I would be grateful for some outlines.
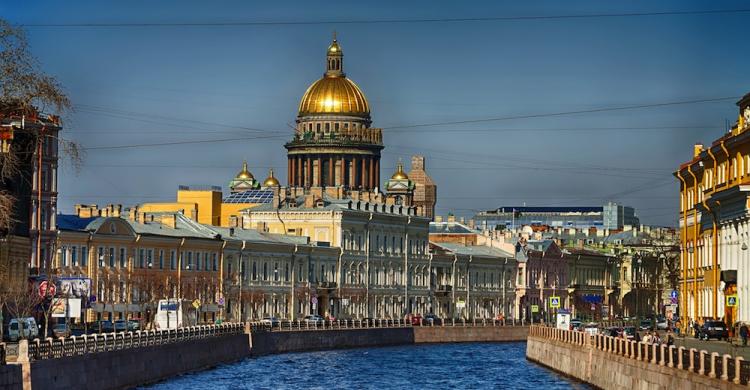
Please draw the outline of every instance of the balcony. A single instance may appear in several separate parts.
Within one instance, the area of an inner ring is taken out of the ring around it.
[[[442,285],[438,285],[435,291],[435,295],[438,296],[445,296],[449,295],[452,291],[452,285],[444,284]]]

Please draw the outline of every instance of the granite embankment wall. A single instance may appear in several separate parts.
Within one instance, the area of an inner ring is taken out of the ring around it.
[[[475,342],[494,342],[525,341],[528,334],[528,327],[501,327],[464,326],[460,327],[422,327],[390,328],[316,330],[261,332],[253,333],[251,339],[251,354],[255,356],[291,352],[353,348],[430,343]]]
[[[747,388],[728,381],[697,374],[689,371],[630,358],[597,349],[591,345],[581,345],[571,344],[556,340],[530,335],[527,341],[527,350],[526,354],[528,359],[566,375],[603,389],[629,390],[638,389],[700,390],[705,389],[724,389]]]
[[[241,360],[249,355],[249,338],[247,334],[236,334],[174,343],[90,354],[79,356],[40,360],[30,363],[30,384],[33,389],[109,389],[128,388],[158,381],[183,373],[210,368],[220,364]]]
[[[0,365],[0,389],[15,390],[19,390],[23,389],[23,374],[21,365],[7,364],[9,365]]]

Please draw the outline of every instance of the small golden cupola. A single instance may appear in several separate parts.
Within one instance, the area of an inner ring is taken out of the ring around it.
[[[279,187],[280,185],[279,181],[274,177],[273,168],[269,169],[269,175],[264,181],[262,185],[263,188],[268,188]]]
[[[246,161],[243,161],[242,169],[236,176],[229,184],[230,192],[234,193],[254,189],[258,189],[260,186],[258,182],[249,170]]]
[[[402,162],[400,160],[398,163],[396,172],[392,175],[390,180],[388,180],[386,187],[387,197],[393,199],[395,204],[400,205],[411,205],[415,186],[414,182],[410,180],[408,176],[404,171]]]

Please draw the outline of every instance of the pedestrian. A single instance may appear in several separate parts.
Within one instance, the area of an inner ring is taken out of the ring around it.
[[[647,331],[644,336],[642,341],[646,344],[650,344],[652,341],[651,331]]]
[[[658,332],[654,332],[654,335],[652,341],[653,344],[661,344],[661,339]]]
[[[748,336],[749,331],[747,325],[743,323],[742,324],[739,330],[739,333],[742,340],[742,344],[743,346],[747,346]]]
[[[641,342],[641,337],[637,329],[636,330],[634,336],[634,341],[635,339],[636,343]]]
[[[668,347],[674,345],[674,339],[673,335],[671,331],[668,331],[666,338],[666,344]]]

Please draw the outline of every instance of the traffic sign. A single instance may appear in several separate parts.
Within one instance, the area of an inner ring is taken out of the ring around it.
[[[224,306],[225,302],[225,300],[223,296],[221,296],[218,301],[218,303],[220,306]]]
[[[195,299],[192,303],[192,305],[196,308],[194,309],[198,309],[201,305],[200,301],[197,299]]]
[[[551,296],[550,299],[550,307],[553,308],[559,308],[560,306],[560,297],[558,296]]]
[[[726,298],[726,306],[730,307],[734,307],[737,306],[738,302],[737,301],[738,299],[736,294],[732,294],[734,295],[727,295]]]
[[[539,311],[539,306],[537,305],[531,305],[531,312],[534,313],[538,313]]]
[[[47,296],[54,296],[56,292],[56,286],[52,283],[47,282],[49,281],[43,281],[39,284],[39,288],[38,290],[39,296],[43,298]]]
[[[314,305],[317,305],[318,301],[318,300],[317,296],[313,296],[311,299],[311,303]]]
[[[670,298],[673,298],[671,299],[676,300],[678,298],[678,294],[679,294],[677,290],[672,290],[670,294]]]

